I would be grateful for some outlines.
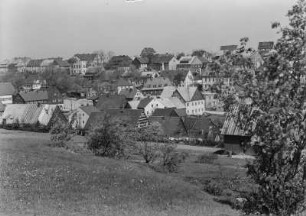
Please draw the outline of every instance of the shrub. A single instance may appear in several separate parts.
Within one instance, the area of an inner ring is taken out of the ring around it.
[[[208,193],[215,196],[221,196],[223,193],[223,189],[222,185],[219,184],[221,183],[211,180],[213,181],[208,181],[206,185],[204,186],[204,190]]]
[[[178,169],[180,164],[184,162],[187,156],[186,153],[180,153],[176,151],[176,145],[170,144],[163,144],[160,149],[161,151],[161,159],[160,164],[163,169],[163,171],[172,172],[176,172]]]
[[[67,123],[61,121],[57,121],[51,128],[49,133],[51,134],[50,140],[54,146],[62,147],[66,144],[64,143],[68,141],[72,138],[72,132],[71,125]]]
[[[131,140],[129,133],[131,132],[131,126],[127,125],[120,121],[112,119],[110,116],[105,115],[103,119],[91,129],[88,136],[88,140],[87,145],[88,149],[92,151],[95,155],[105,157],[120,158],[124,157],[128,155],[126,151]]]
[[[205,153],[200,155],[199,155],[196,160],[195,162],[198,163],[202,163],[211,164],[215,163],[213,162],[218,159],[218,156],[216,154],[210,153]]]

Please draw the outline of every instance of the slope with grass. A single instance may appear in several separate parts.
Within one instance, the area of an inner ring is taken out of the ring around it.
[[[238,215],[231,208],[213,201],[212,197],[204,192],[199,188],[175,177],[158,173],[140,164],[97,157],[90,155],[81,155],[68,152],[63,149],[48,147],[48,135],[28,132],[8,131],[0,129],[0,214],[7,215],[151,215]]]

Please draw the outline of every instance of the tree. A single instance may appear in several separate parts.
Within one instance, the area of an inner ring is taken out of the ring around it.
[[[241,45],[233,55],[227,54],[228,62],[234,72],[235,84],[244,89],[242,94],[238,95],[241,101],[248,99],[252,102],[248,105],[240,105],[237,120],[238,126],[251,136],[251,143],[256,155],[255,161],[247,166],[249,175],[258,187],[248,198],[244,209],[248,214],[256,212],[273,215],[287,216],[295,214],[305,209],[305,191],[306,163],[305,156],[302,151],[306,146],[306,113],[304,109],[304,103],[306,92],[306,86],[301,80],[305,76],[306,34],[306,0],[298,0],[296,4],[288,11],[289,27],[283,27],[278,23],[273,23],[272,28],[278,28],[281,35],[276,44],[274,51],[264,58],[264,65],[260,70],[255,70],[249,57],[252,52],[247,46],[248,38],[241,38]]]
[[[192,56],[202,57],[206,52],[205,50],[199,49],[200,50],[195,50],[192,52]]]
[[[185,56],[185,53],[181,52],[182,53],[178,53],[176,56],[177,61],[178,60],[183,56]]]
[[[126,122],[115,118],[113,118],[109,115],[105,114],[102,119],[98,119],[94,127],[90,131],[88,137],[87,146],[94,154],[98,156],[116,158],[121,158],[129,155],[127,153],[131,144],[131,135],[133,134],[133,130],[132,126],[125,123]]]
[[[139,142],[138,146],[138,151],[143,157],[145,161],[145,163],[151,163],[155,161],[159,154],[159,147],[157,141],[162,137],[163,133],[161,126],[158,122],[153,122],[153,123],[147,126],[148,127],[138,128],[137,131],[137,139]]]
[[[141,52],[140,56],[143,58],[147,58],[151,59],[156,53],[156,52],[153,48],[149,47],[145,47]]]

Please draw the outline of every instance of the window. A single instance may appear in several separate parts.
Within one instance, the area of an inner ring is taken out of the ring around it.
[[[186,103],[187,106],[189,106],[189,103]]]

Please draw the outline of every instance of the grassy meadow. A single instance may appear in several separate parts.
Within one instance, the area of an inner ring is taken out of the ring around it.
[[[150,216],[159,215],[209,215],[216,216],[239,215],[238,211],[232,209],[227,203],[222,201],[227,195],[233,196],[239,185],[246,178],[244,168],[245,160],[222,157],[201,163],[196,163],[197,157],[205,152],[188,150],[189,157],[177,173],[167,174],[159,173],[142,163],[129,161],[95,157],[88,152],[78,153],[61,148],[49,147],[49,134],[15,131],[0,130],[0,215],[120,215],[146,215]],[[214,196],[205,192],[207,184],[212,183],[218,185],[235,184],[227,186],[228,192]]]

